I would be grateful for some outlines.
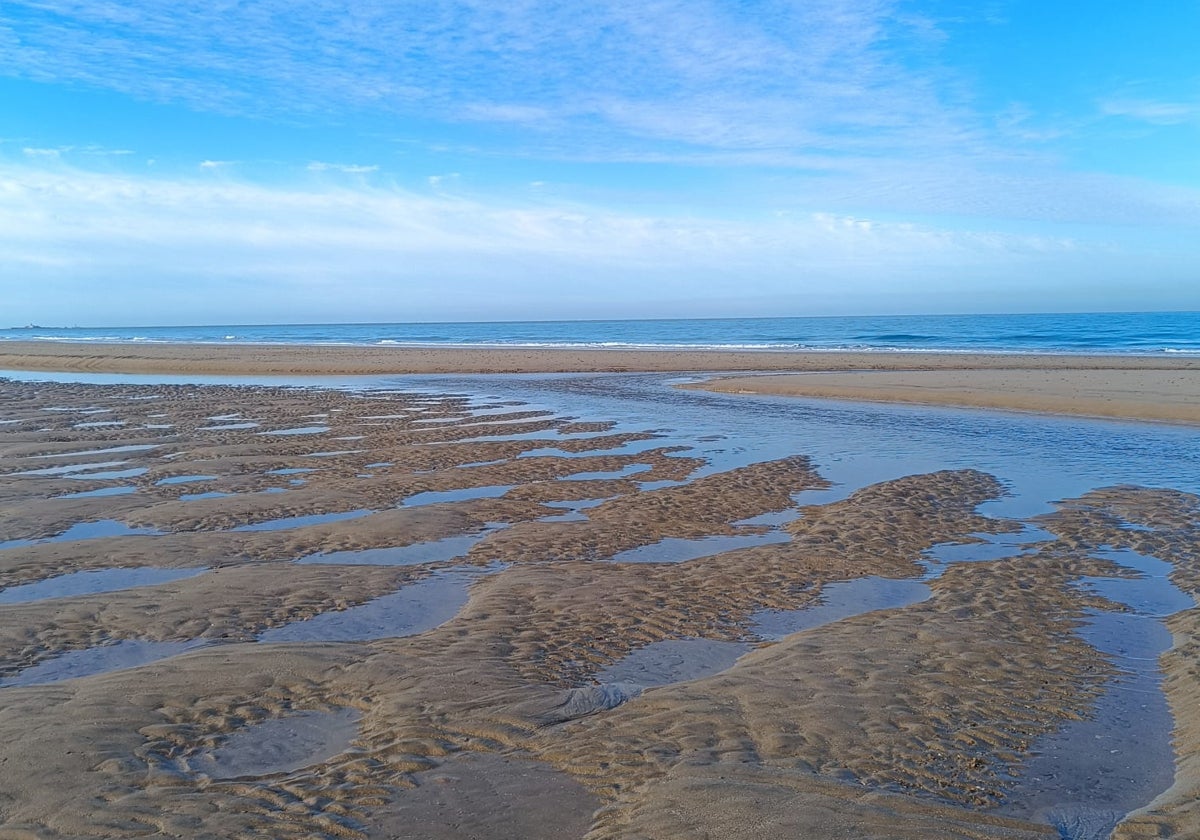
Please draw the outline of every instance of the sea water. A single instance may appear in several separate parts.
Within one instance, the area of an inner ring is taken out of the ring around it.
[[[0,339],[90,342],[219,343],[480,347],[559,347],[790,350],[942,351],[946,352],[1037,353],[1200,354],[1200,312],[1175,313],[1021,314],[626,320],[445,323],[308,324],[304,325],[218,325],[183,327],[16,327],[0,330]]]

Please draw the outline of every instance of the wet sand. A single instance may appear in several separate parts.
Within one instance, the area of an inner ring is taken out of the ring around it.
[[[1120,663],[1076,632],[1091,614],[1124,611],[1082,583],[1131,576],[1104,553],[1126,547],[1164,559],[1179,590],[1200,595],[1200,498],[1175,491],[1116,486],[1058,502],[1028,546],[997,558],[988,537],[1019,534],[1028,523],[982,515],[977,508],[1006,491],[995,477],[973,469],[937,470],[868,485],[828,504],[798,506],[793,495],[829,486],[803,452],[698,475],[704,460],[658,440],[652,428],[616,429],[603,417],[562,417],[454,396],[229,386],[87,385],[0,382],[0,543],[0,588],[43,583],[41,599],[0,605],[0,678],[127,641],[204,645],[139,666],[0,691],[0,837],[529,837],[645,838],[704,837],[1053,838],[1053,824],[1006,811],[1041,740],[1088,716],[1121,673]],[[1178,758],[1176,784],[1115,829],[1117,838],[1196,836],[1200,829],[1200,682],[1193,667],[1200,644],[1200,607],[1167,618],[1175,645],[1161,657]],[[832,584],[875,577],[928,587],[928,597],[772,637],[755,634],[759,615],[812,608]],[[343,615],[410,589],[438,602],[396,607],[394,634],[350,642],[305,620]],[[779,539],[680,562],[612,562],[617,555],[662,541],[769,534]],[[107,592],[70,594],[64,581],[81,571],[186,570],[188,577]],[[670,649],[669,676],[631,687],[608,680],[631,655]],[[378,552],[469,536],[457,557],[386,566]],[[980,546],[980,558],[930,574],[929,551],[948,542]],[[72,538],[72,525],[106,520],[157,532]],[[253,733],[292,733],[290,720],[307,722],[289,749],[266,749]],[[569,500],[588,500],[580,519],[556,520]],[[312,434],[262,434],[316,426]],[[126,487],[119,495],[74,495]]]

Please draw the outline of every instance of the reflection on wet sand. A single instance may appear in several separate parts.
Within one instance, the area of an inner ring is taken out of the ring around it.
[[[7,519],[0,534],[0,731],[6,799],[0,830],[30,835],[136,837],[145,828],[186,837],[199,825],[225,836],[543,836],[635,837],[734,835],[752,823],[761,836],[953,836],[981,838],[1192,836],[1200,825],[1191,805],[1200,793],[1200,682],[1192,672],[1200,631],[1200,500],[1175,476],[1189,449],[1180,429],[1140,430],[1075,421],[745,400],[665,389],[657,379],[633,377],[424,382],[423,392],[172,385],[6,384],[0,462]],[[1179,490],[1149,490],[1127,483],[1129,473]],[[362,441],[353,449],[317,448],[312,439]],[[82,411],[102,412],[104,426],[80,426]]]

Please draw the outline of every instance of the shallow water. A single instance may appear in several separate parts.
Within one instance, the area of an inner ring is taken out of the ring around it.
[[[396,547],[388,547],[312,554],[298,559],[294,562],[304,564],[381,565],[406,566],[448,561],[465,556],[470,549],[501,528],[497,526],[476,534],[453,536],[437,540]]]
[[[93,490],[70,493],[52,497],[58,499],[69,499],[112,496],[127,495],[137,492],[137,487],[131,486],[112,487],[100,488]]]
[[[1162,621],[1168,615],[1195,606],[1195,600],[1178,589],[1167,577],[1172,566],[1155,558],[1129,550],[1107,550],[1097,554],[1141,575],[1135,578],[1084,578],[1080,585],[1132,610],[1128,613],[1093,610],[1079,633],[1086,641],[1110,656],[1123,673],[1110,683],[1086,720],[1071,722],[1058,731],[1033,743],[1030,758],[1000,812],[1045,821],[1055,826],[1066,840],[1102,840],[1125,814],[1145,804],[1173,783],[1175,757],[1171,741],[1173,718],[1164,695],[1158,657],[1172,646],[1172,635]]]
[[[412,507],[443,503],[483,499],[500,498],[516,486],[514,485],[492,485],[486,486],[438,491],[432,491],[420,492],[407,497],[402,500],[399,507]]]
[[[1140,573],[1138,578],[1118,578],[1084,577],[1081,584],[1086,588],[1127,607],[1140,616],[1162,618],[1195,606],[1195,600],[1177,588],[1169,579],[1173,566],[1152,556],[1126,549],[1115,550],[1109,549],[1096,552],[1095,556],[1112,561],[1127,569]]]
[[[841,498],[867,484],[940,469],[976,468],[995,474],[1009,485],[1010,496],[980,508],[986,515],[1022,518],[1051,511],[1049,501],[1074,496],[1099,486],[1126,483],[1200,491],[1200,437],[1188,427],[977,410],[733,395],[673,389],[663,384],[674,377],[652,374],[590,374],[546,376],[382,377],[371,380],[392,387],[413,387],[496,393],[500,397],[549,404],[563,413],[616,420],[617,426],[604,434],[640,431],[661,426],[666,417],[672,426],[662,432],[693,449],[681,455],[708,458],[709,464],[697,471],[696,477],[797,453],[810,455],[821,473],[839,486],[796,497],[800,504],[823,503]],[[548,436],[541,432],[522,436],[527,439]]]
[[[760,526],[778,528],[795,520],[801,516],[800,511],[792,508],[768,512],[730,523],[734,526],[750,526],[755,527]]]
[[[229,530],[236,532],[251,532],[283,530],[360,518],[375,512],[369,508],[343,512],[290,516],[235,527]],[[270,488],[267,492],[274,490],[285,492],[284,488]]]
[[[107,644],[82,650],[69,651],[21,671],[13,676],[0,680],[1,687],[39,685],[128,669],[175,656],[206,645],[202,640],[175,642],[164,642],[141,640],[124,640],[111,644]]]
[[[504,418],[500,413],[486,414],[488,413],[477,414],[465,413],[443,417],[419,418],[413,420],[413,424],[425,427],[452,426],[456,428],[489,426],[532,422],[557,419],[552,412],[532,412],[520,417]],[[487,417],[496,419],[487,419],[476,422],[462,422],[475,417]],[[502,414],[514,414],[519,412],[508,410]]]
[[[463,438],[444,442],[448,445],[468,443],[480,443],[510,441],[545,440],[547,445],[551,445],[556,440],[583,440],[591,438],[607,436],[611,432],[588,432],[566,433],[559,432],[555,427],[520,433],[507,433],[485,434],[467,438]]]
[[[143,535],[158,536],[164,532],[151,528],[135,528],[115,520],[99,520],[88,522],[77,523],[58,535],[43,538],[19,539],[0,542],[0,550],[10,548],[44,543],[61,542],[111,537]]]
[[[183,494],[178,497],[179,501],[196,501],[217,498],[222,498],[235,495],[231,493],[218,491],[208,491],[199,493]]]
[[[690,483],[692,478],[682,480],[663,480],[638,482],[639,491],[645,492],[675,487],[685,486]]]
[[[261,642],[332,642],[365,641],[414,635],[428,631],[452,619],[467,602],[469,585],[497,568],[470,568],[443,571],[384,596],[345,610],[321,613],[311,618],[263,631],[257,639]]]
[[[556,515],[542,517],[537,521],[544,522],[571,522],[586,521],[589,517],[584,511],[597,506],[616,497],[605,497],[601,498],[541,502],[548,507],[565,509],[564,513]]]
[[[585,458],[614,455],[627,455],[640,454],[650,450],[672,445],[672,443],[656,436],[650,439],[629,441],[619,446],[605,449],[594,449],[578,451],[565,450],[552,446],[526,450],[518,455],[519,458],[541,457],[572,458]]]
[[[73,480],[112,480],[138,477],[147,473],[149,469],[144,467],[121,470],[107,471],[86,473],[70,474],[62,477]]]
[[[216,480],[219,476],[209,475],[181,475],[161,479],[156,482],[156,485],[171,485]]]
[[[6,475],[13,476],[57,476],[99,470],[122,465],[129,462],[125,460],[63,465],[9,473]],[[79,477],[95,477],[94,474],[76,476]]]
[[[306,426],[260,432],[258,434],[262,436],[283,436],[322,434],[330,430],[330,426]]]
[[[0,590],[0,604],[25,603],[56,598],[90,595],[144,586],[152,586],[189,578],[204,573],[208,568],[190,569],[168,569],[148,567],[79,571],[31,583],[17,585]]]
[[[924,552],[931,575],[936,576],[943,565],[960,562],[984,562],[1014,557],[1035,549],[1037,543],[1057,541],[1057,536],[1037,526],[1027,524],[1020,532],[1000,534],[979,533],[974,535],[983,541],[978,543],[942,543],[934,546]]]
[[[696,638],[657,641],[634,651],[625,658],[597,673],[595,677],[599,682],[635,685],[645,688],[697,679],[726,670],[741,656],[754,648],[748,643]]]
[[[723,535],[711,536],[693,539],[667,538],[655,543],[624,551],[608,558],[609,562],[620,563],[678,563],[727,552],[738,549],[763,545],[785,543],[791,541],[791,536],[785,532],[769,531],[765,533],[727,536]]]
[[[921,602],[929,598],[932,592],[926,583],[909,579],[894,579],[869,576],[856,579],[825,584],[821,590],[821,603],[810,607],[794,610],[760,610],[752,616],[750,629],[755,635],[767,640],[778,640],[793,633],[812,629],[843,619],[879,610],[898,608]]]
[[[57,453],[29,457],[37,459],[87,456],[107,454],[138,452],[160,448],[161,444],[130,444],[98,449]]]
[[[343,708],[333,711],[305,711],[252,724],[232,733],[215,749],[189,758],[187,763],[192,772],[203,774],[214,779],[229,779],[290,773],[333,758],[346,750],[357,735],[361,713],[353,709]]]
[[[569,481],[607,480],[623,478],[651,470],[652,466],[648,464],[635,463],[616,470],[583,472],[574,473],[563,476],[558,480]]]

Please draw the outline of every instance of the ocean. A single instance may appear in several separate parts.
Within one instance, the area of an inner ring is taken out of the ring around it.
[[[1141,313],[890,316],[433,323],[162,326],[97,328],[24,326],[0,330],[0,339],[81,342],[220,343],[384,346],[618,348],[843,351],[929,351],[989,353],[1158,354],[1200,354],[1200,312]]]

